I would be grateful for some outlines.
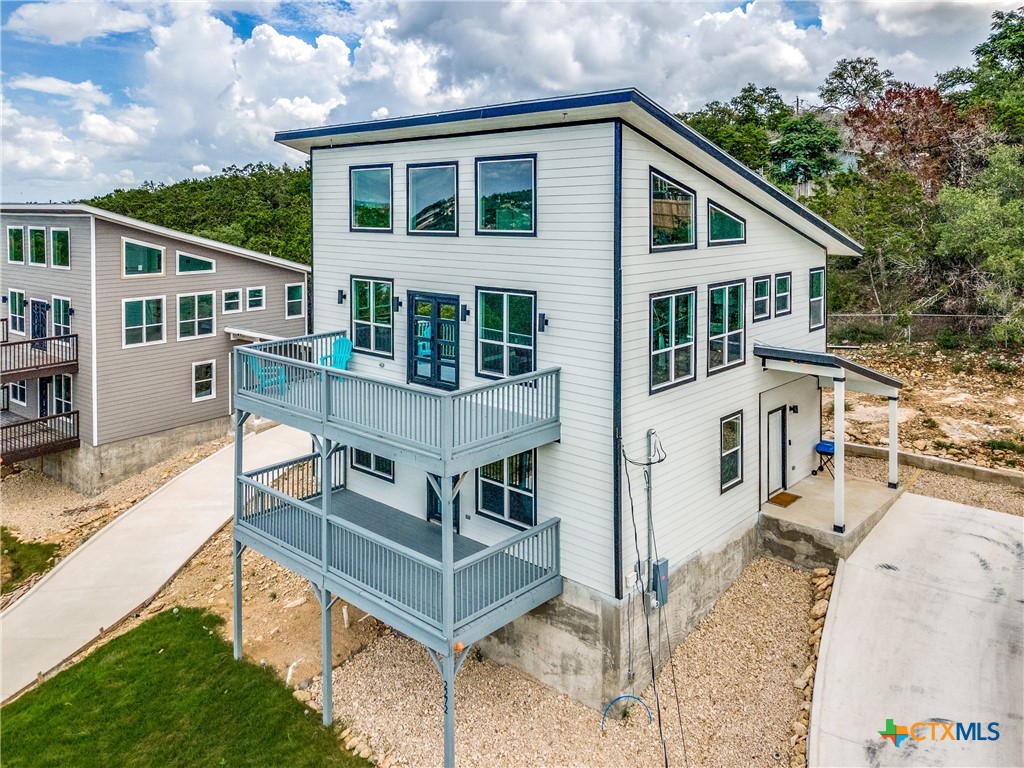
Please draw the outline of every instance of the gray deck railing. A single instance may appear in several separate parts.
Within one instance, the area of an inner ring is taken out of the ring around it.
[[[75,372],[78,367],[78,334],[44,337],[15,341],[5,341],[0,347],[0,373],[5,381],[24,379],[26,374],[39,373],[43,375]]]
[[[442,392],[384,380],[356,371],[341,371],[318,363],[323,355],[329,354],[334,341],[345,334],[336,332],[250,345],[236,349],[236,398],[268,403],[342,429],[381,438],[445,459],[501,440],[517,432],[560,423],[559,369],[550,369],[517,376],[454,392]]]

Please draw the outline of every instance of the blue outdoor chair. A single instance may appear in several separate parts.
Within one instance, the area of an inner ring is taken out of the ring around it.
[[[257,381],[257,393],[262,394],[267,387],[276,387],[282,395],[286,389],[286,373],[282,366],[274,364],[265,364],[254,358],[248,358],[248,365],[250,370]]]
[[[348,337],[340,337],[332,343],[332,352],[320,358],[320,365],[329,365],[334,368],[340,370],[346,370],[349,362],[352,356],[353,343]]]

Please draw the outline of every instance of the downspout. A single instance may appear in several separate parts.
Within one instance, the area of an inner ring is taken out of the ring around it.
[[[614,147],[613,152],[613,372],[613,407],[612,411],[613,449],[613,543],[614,594],[617,600],[623,599],[622,544],[622,510],[621,505],[622,483],[621,473],[622,469],[621,394],[622,378],[622,161],[622,121],[616,120],[613,124]]]
[[[655,429],[649,429],[647,433],[647,465],[645,469],[646,480],[647,524],[648,581],[647,587],[648,591],[654,591],[654,554],[655,550],[654,539],[653,512],[653,464],[655,457]]]

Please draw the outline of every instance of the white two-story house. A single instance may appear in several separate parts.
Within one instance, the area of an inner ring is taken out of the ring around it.
[[[308,577],[325,601],[338,594],[426,644],[447,681],[470,643],[595,707],[646,685],[642,612],[661,609],[678,643],[756,554],[759,508],[769,495],[808,475],[819,463],[821,376],[771,366],[779,349],[825,352],[825,254],[859,254],[859,245],[710,143],[640,93],[631,89],[355,124],[285,131],[276,140],[308,155],[312,166],[315,336],[240,350],[239,373],[264,365],[287,380],[274,387],[253,376],[237,381],[237,407],[302,427],[316,436],[318,451],[291,464],[314,463],[312,485],[281,484],[283,466],[239,475],[236,548],[254,547]],[[336,370],[327,356],[343,335],[354,345],[347,371]]]

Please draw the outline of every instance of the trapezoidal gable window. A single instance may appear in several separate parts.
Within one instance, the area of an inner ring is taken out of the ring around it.
[[[695,305],[696,289],[690,289],[654,294],[650,298],[650,326],[651,340],[650,363],[650,389],[651,393],[696,379],[695,362]]]
[[[695,233],[696,224],[695,213],[695,195],[694,191],[651,167],[650,172],[650,246],[652,251],[686,249],[696,248]]]
[[[483,235],[510,235],[531,236],[536,234],[536,186],[536,155],[522,155],[521,156],[476,158],[476,233]]]
[[[708,245],[713,246],[737,244],[746,243],[746,222],[744,218],[732,212],[718,204],[708,199]]]
[[[178,250],[177,255],[177,265],[176,274],[180,275],[184,274],[201,273],[216,273],[216,262],[212,259],[183,252]]]
[[[412,164],[407,166],[407,195],[408,235],[441,235],[458,236],[457,178],[459,165],[453,161],[448,163]]]
[[[355,167],[350,168],[350,231],[391,232],[393,228],[392,219],[392,165],[376,165],[375,166]]]
[[[122,238],[122,249],[123,253],[122,268],[122,276],[127,277],[164,275],[164,255],[165,251],[163,247],[141,242]]]

